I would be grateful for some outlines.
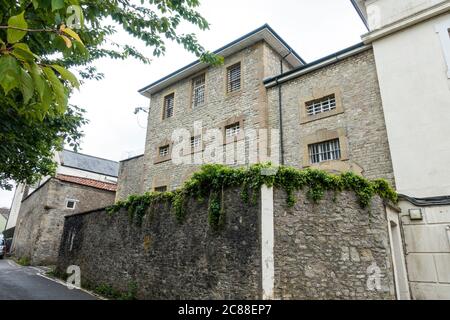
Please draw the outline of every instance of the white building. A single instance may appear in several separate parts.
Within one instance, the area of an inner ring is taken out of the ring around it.
[[[404,238],[403,243],[409,287],[403,283],[403,298],[424,299],[450,299],[450,0],[351,0],[359,12],[370,32],[362,36],[363,42],[373,45],[393,165],[397,191],[403,195],[400,202],[401,212],[399,222],[392,221],[393,226],[400,224]],[[400,258],[397,268],[400,275],[406,276]],[[396,228],[396,234],[400,235],[400,228]]]
[[[56,176],[75,177],[89,179],[101,182],[117,184],[117,179],[119,166],[118,162],[113,161],[79,153],[71,152],[73,151],[64,150],[55,154],[55,160],[57,164]],[[23,199],[32,193],[47,181],[51,177],[46,177],[33,186],[27,186],[23,184],[18,184],[12,202],[9,218],[5,229],[7,230],[16,226],[17,220],[21,205]]]

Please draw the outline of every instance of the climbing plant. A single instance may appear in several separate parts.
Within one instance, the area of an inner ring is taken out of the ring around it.
[[[197,172],[179,189],[175,191],[162,193],[150,192],[143,195],[133,195],[124,201],[120,201],[106,209],[109,214],[117,213],[122,209],[127,209],[131,221],[136,221],[139,225],[151,206],[157,203],[168,202],[172,205],[175,216],[179,222],[183,222],[186,215],[186,205],[189,198],[193,198],[202,201],[208,198],[208,218],[210,226],[215,230],[219,230],[224,225],[225,209],[223,205],[223,191],[228,188],[240,186],[242,199],[247,202],[254,202],[262,185],[279,188],[285,190],[287,194],[287,203],[291,208],[296,202],[294,192],[304,190],[308,198],[316,203],[322,199],[326,191],[342,192],[347,190],[355,192],[362,208],[368,207],[373,196],[377,195],[386,200],[397,203],[397,194],[385,179],[369,180],[353,173],[348,172],[337,175],[314,169],[301,170],[287,166],[273,167],[270,163],[254,165],[248,168],[233,168],[222,165],[205,165]],[[274,175],[266,174],[273,171]]]

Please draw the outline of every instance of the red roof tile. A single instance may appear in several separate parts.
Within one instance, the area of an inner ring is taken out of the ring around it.
[[[58,174],[56,177],[58,180],[75,183],[76,184],[88,186],[93,187],[99,189],[111,191],[116,191],[117,189],[117,185],[113,183],[109,183],[103,182],[97,180],[66,175]]]

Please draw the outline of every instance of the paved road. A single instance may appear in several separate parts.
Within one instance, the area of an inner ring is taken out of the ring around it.
[[[39,269],[31,267],[22,267],[9,260],[1,259],[0,262],[0,300],[96,300],[96,298],[80,290],[70,290],[65,286],[41,276],[42,272]]]

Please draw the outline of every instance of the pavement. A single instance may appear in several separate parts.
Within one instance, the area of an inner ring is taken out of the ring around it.
[[[60,281],[52,279],[46,276],[44,269],[33,267],[27,267],[21,266],[8,259],[0,259],[0,300],[97,300],[98,298],[83,290],[75,289],[71,290]]]

